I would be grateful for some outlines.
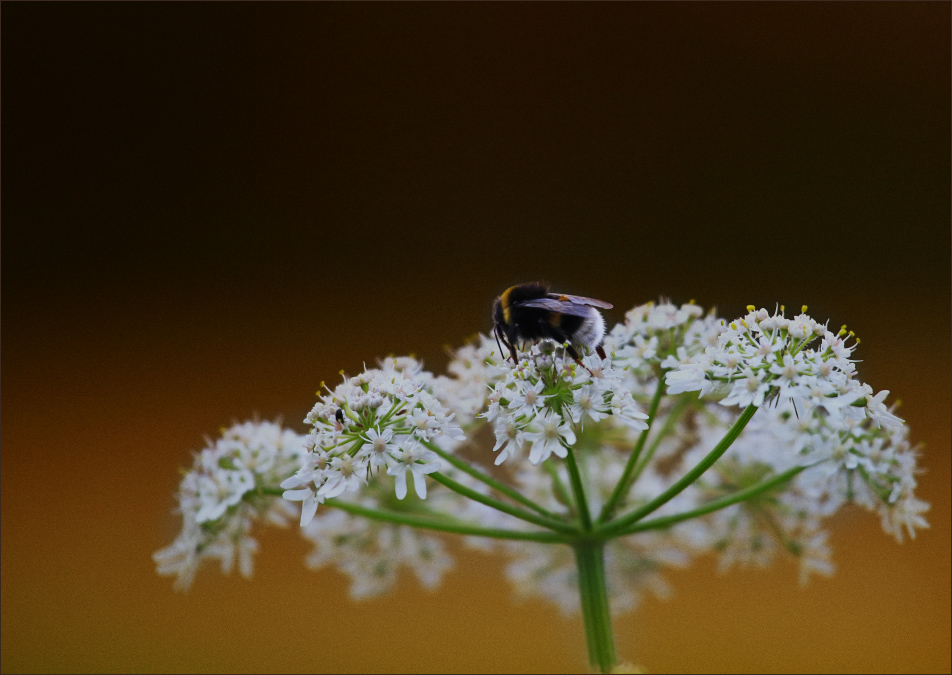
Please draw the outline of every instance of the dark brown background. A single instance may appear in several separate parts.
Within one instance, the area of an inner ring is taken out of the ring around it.
[[[178,473],[207,435],[236,418],[283,416],[298,429],[320,383],[388,353],[416,352],[436,371],[445,365],[443,345],[488,328],[491,298],[510,284],[542,277],[564,290],[611,300],[619,321],[625,308],[664,295],[738,315],[746,304],[800,308],[860,334],[861,379],[900,398],[915,440],[924,444],[922,495],[933,503],[931,530],[899,547],[869,514],[847,511],[832,524],[839,573],[801,590],[789,560],[770,570],[716,574],[711,559],[671,576],[677,595],[667,603],[652,601],[616,623],[620,653],[652,671],[946,671],[950,670],[950,7],[948,3],[499,5],[2,4],[3,255],[2,260],[2,671],[479,671],[571,671],[585,666],[581,627],[540,602],[514,603],[499,560],[465,552],[439,592],[426,594],[409,577],[386,599],[351,604],[341,575],[303,569],[304,544],[293,532],[265,531],[254,581],[207,572],[184,597],[154,573],[150,553],[172,541],[179,524],[170,514]]]

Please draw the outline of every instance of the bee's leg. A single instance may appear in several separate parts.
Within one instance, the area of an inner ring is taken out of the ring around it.
[[[600,343],[598,346],[596,346],[595,350],[599,357],[603,360],[607,358],[607,356],[603,347]]]
[[[500,332],[498,324],[494,328],[493,332],[500,352],[500,358],[505,360],[505,356],[503,354],[502,346],[500,342]]]
[[[500,356],[504,361],[507,358],[512,358],[515,365],[516,359],[515,351],[512,345],[508,340],[498,324],[494,326],[494,333],[500,352]],[[504,357],[502,347],[500,343],[500,338],[503,344],[509,349],[510,353],[509,357]]]
[[[574,347],[569,341],[565,347],[567,354],[573,358],[576,363],[587,371],[591,374],[593,374],[591,370],[582,362],[580,356]]]
[[[561,328],[551,325],[548,321],[539,320],[539,330],[542,335],[560,345],[564,345],[565,351],[577,364],[586,370],[591,373],[590,369],[582,363],[580,356],[572,343],[571,338]]]

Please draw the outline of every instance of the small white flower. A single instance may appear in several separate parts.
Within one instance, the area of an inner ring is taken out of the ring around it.
[[[762,405],[769,387],[765,381],[763,371],[754,371],[749,368],[744,373],[744,377],[734,382],[728,396],[719,403],[725,406],[738,406],[744,408],[752,404],[758,407]]]
[[[507,407],[513,411],[513,416],[518,417],[522,416],[529,417],[533,415],[542,407],[547,396],[542,395],[544,385],[542,381],[531,383],[525,380],[516,380],[516,384],[517,388],[508,395],[509,401]]]
[[[678,365],[678,370],[669,370],[666,374],[665,379],[668,395],[674,395],[691,391],[700,391],[701,397],[711,388],[711,384],[706,380],[706,364],[701,362]]]
[[[506,387],[501,383],[495,383],[486,399],[487,405],[486,411],[478,415],[491,422],[496,419],[500,412],[501,399],[505,397],[507,393]]]
[[[495,465],[500,465],[511,456],[514,456],[521,448],[525,442],[525,434],[523,428],[516,423],[511,417],[506,419],[497,419],[494,429],[496,441],[493,451],[496,452],[502,450],[495,460]]]
[[[629,392],[624,391],[614,393],[611,403],[611,412],[613,417],[629,428],[636,431],[641,431],[647,429],[649,425],[643,420],[648,420],[648,415],[640,411],[636,403]]]
[[[908,534],[914,540],[917,529],[929,528],[929,524],[922,515],[930,510],[930,504],[914,497],[910,496],[899,500],[894,504],[881,504],[879,508],[882,526],[887,533],[892,534],[900,544],[903,540],[904,529]]]
[[[289,501],[302,501],[302,507],[300,521],[300,526],[304,527],[313,519],[319,505],[324,502],[325,497],[314,490],[309,488],[295,490],[286,490],[283,494],[283,498]]]
[[[656,362],[658,340],[656,336],[647,337],[637,333],[631,338],[631,342],[615,349],[613,355],[615,363],[622,368],[638,369],[650,362]]]
[[[762,335],[757,341],[756,357],[768,363],[772,363],[776,360],[775,355],[786,346],[782,341],[770,339]]]
[[[585,384],[573,392],[573,404],[567,408],[573,422],[584,427],[584,418],[586,417],[597,423],[608,416],[608,407],[605,403],[603,394],[597,389],[591,385]]]
[[[902,419],[892,414],[890,410],[885,407],[884,400],[890,394],[889,390],[883,390],[874,396],[866,395],[866,411],[870,418],[876,422],[877,426],[898,427],[904,424]]]
[[[536,466],[553,454],[564,459],[567,455],[567,451],[563,444],[564,443],[570,446],[575,445],[576,437],[569,424],[554,412],[546,410],[531,422],[525,435],[526,441],[531,444],[529,461]]]
[[[422,409],[415,409],[410,415],[408,421],[413,429],[414,435],[421,439],[428,440],[434,436],[438,430],[438,420],[429,411]]]
[[[332,458],[330,466],[325,473],[326,479],[324,483],[318,490],[318,495],[326,499],[335,498],[348,491],[356,491],[366,484],[365,474],[367,474],[366,463],[355,457],[343,456]]]
[[[399,446],[392,441],[394,433],[392,428],[386,428],[381,432],[376,427],[367,430],[363,436],[367,443],[361,450],[369,462],[371,471],[380,467],[386,467],[393,463],[391,454],[397,450]]]
[[[847,397],[839,396],[836,386],[828,380],[824,380],[813,376],[803,376],[800,380],[801,384],[788,390],[794,398],[808,408],[819,407],[834,415],[838,414],[843,407],[850,405],[851,401]]]
[[[402,501],[407,495],[407,473],[412,474],[416,493],[422,499],[426,499],[426,490],[425,475],[440,470],[440,464],[435,453],[425,449],[414,443],[403,447],[396,457],[397,461],[387,469],[387,473],[395,478],[396,497]]]
[[[778,389],[779,395],[783,398],[788,398],[794,395],[794,389],[799,383],[801,374],[804,372],[804,365],[803,358],[799,355],[795,357],[788,353],[783,356],[782,362],[772,364],[769,369],[769,372],[777,376],[772,385]]]

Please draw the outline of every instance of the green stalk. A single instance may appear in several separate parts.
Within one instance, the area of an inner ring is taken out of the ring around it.
[[[664,528],[680,522],[702,516],[732,505],[758,496],[790,480],[808,467],[795,467],[761,482],[732,494],[719,498],[690,511],[668,516],[638,522],[618,534],[627,535],[647,530]]]
[[[619,501],[629,488],[629,478],[640,456],[655,419],[664,390],[664,375],[666,371],[662,371],[659,378],[657,387],[648,411],[649,427],[643,430],[627,462],[621,478],[601,511],[598,521],[603,523],[611,517]]]
[[[673,407],[665,421],[664,425],[652,442],[647,451],[636,466],[629,483],[628,490],[635,484],[655,454],[660,444],[673,430],[678,423],[684,410],[692,403],[690,398],[685,397],[677,404]]]
[[[566,462],[576,505],[582,529],[587,532],[592,530],[592,520],[578,466],[575,458],[574,451],[571,447],[565,446],[567,449]]]
[[[598,530],[598,534],[612,536],[653,512],[668,502],[693,483],[723,455],[740,434],[758,409],[752,404],[746,408],[714,449],[680,479],[656,498],[631,512],[606,524]]]
[[[556,520],[560,520],[559,516],[549,511],[523,495],[513,488],[490,476],[480,471],[466,462],[448,453],[432,442],[424,442],[423,444],[453,466],[513,500],[529,508],[546,517]]]
[[[610,610],[604,564],[604,542],[585,541],[577,543],[573,546],[578,570],[578,580],[582,612],[590,663],[593,669],[601,673],[609,673],[616,664],[616,660]]]
[[[367,518],[425,529],[452,533],[461,535],[478,536],[501,539],[533,541],[543,543],[567,543],[570,539],[566,535],[550,532],[524,532],[494,528],[487,528],[422,516],[377,510],[357,505],[332,499],[326,501],[325,505]]]
[[[428,475],[433,479],[454,491],[473,500],[512,516],[554,531],[569,534],[577,532],[577,528],[562,521],[557,521],[537,515],[475,491],[453,480],[440,472],[435,472]]]
[[[525,532],[495,528],[486,528],[457,521],[405,513],[375,509],[330,498],[323,505],[371,519],[419,528],[470,536],[480,536],[501,539],[533,541],[543,543],[570,543],[573,539],[567,535],[550,532]],[[286,491],[280,488],[261,487],[248,494],[264,494],[280,496]]]
[[[552,482],[552,486],[553,492],[557,499],[571,511],[574,507],[574,503],[560,477],[556,466],[554,462],[545,461],[542,465],[549,475]]]

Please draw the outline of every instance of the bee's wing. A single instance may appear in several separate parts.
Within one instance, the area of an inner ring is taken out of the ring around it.
[[[548,297],[559,300],[566,300],[572,303],[597,307],[608,309],[612,309],[613,305],[610,303],[596,299],[579,296],[560,294],[550,294]]]
[[[573,302],[569,300],[562,300],[554,298],[539,298],[523,301],[515,304],[520,307],[537,308],[568,315],[583,317],[589,317],[592,310],[587,305]]]

